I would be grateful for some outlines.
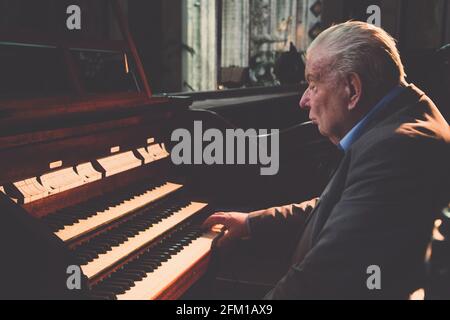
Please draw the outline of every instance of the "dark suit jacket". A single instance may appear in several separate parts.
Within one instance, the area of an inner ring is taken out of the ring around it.
[[[293,205],[262,212],[249,214],[249,224],[253,239],[286,239],[285,234],[300,230],[300,237],[294,253],[292,266],[266,298],[271,299],[337,299],[408,298],[409,294],[421,285],[424,272],[424,256],[431,234],[435,217],[450,199],[450,130],[447,123],[431,100],[412,84],[395,99],[369,123],[364,132],[345,154],[337,170],[313,210],[305,210]],[[381,268],[381,290],[368,290],[367,282],[372,273],[367,268],[374,265]]]

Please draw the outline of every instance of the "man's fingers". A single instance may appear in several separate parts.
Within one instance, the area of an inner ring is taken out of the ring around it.
[[[209,228],[215,225],[220,224],[227,226],[227,224],[228,216],[227,216],[220,214],[215,214],[206,219],[205,221],[202,225],[202,227],[207,228]]]
[[[225,231],[223,235],[218,239],[216,246],[219,248],[227,246],[231,241],[233,239],[230,237],[230,233],[229,231]]]

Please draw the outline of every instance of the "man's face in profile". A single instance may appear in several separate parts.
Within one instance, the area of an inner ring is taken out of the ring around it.
[[[326,55],[320,47],[319,47],[308,53],[308,58],[306,62],[306,79],[309,85],[300,102],[300,107],[309,111],[309,117],[312,122],[317,125],[321,134],[329,138],[333,143],[337,144],[345,135],[344,130],[349,119],[348,118],[349,93],[347,89],[345,77],[340,75],[332,69],[332,58]]]

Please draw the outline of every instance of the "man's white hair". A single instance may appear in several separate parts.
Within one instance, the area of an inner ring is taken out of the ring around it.
[[[405,71],[395,40],[387,32],[380,28],[364,22],[349,21],[347,22],[335,25],[322,32],[312,43],[308,49],[306,58],[314,55],[315,49],[320,48],[331,60],[330,70],[337,72],[339,75],[344,76],[350,73],[357,73],[361,78],[364,89],[369,98],[375,98],[376,95],[382,94],[397,85],[405,83]]]

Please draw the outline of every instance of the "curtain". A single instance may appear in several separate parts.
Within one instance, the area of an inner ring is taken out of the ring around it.
[[[222,3],[222,55],[221,67],[247,67],[249,58],[249,43],[250,37],[249,28],[250,18],[249,20],[250,0],[224,0]]]
[[[293,42],[299,50],[306,50],[313,39],[309,35],[309,31],[320,22],[320,11],[313,11],[312,8],[316,5],[320,5],[322,1],[316,0],[251,0],[251,27],[252,39],[251,56],[260,51],[284,51],[289,49],[290,42]]]
[[[216,1],[210,0],[183,0],[183,78],[183,84],[182,85],[183,91],[197,91],[216,90],[217,86],[217,44],[216,11]]]

